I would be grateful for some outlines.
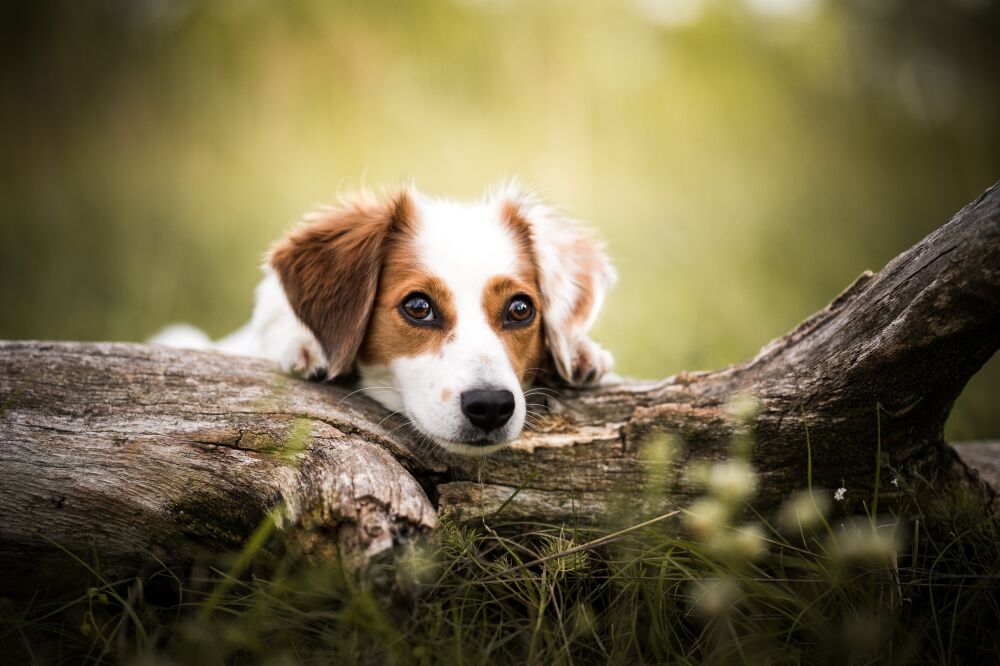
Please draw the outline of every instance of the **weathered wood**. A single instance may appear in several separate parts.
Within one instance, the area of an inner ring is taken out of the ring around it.
[[[406,423],[348,388],[287,379],[260,360],[131,344],[0,342],[0,562],[20,575],[35,570],[57,543],[77,552],[98,551],[105,571],[128,572],[151,554],[165,562],[189,561],[205,549],[236,548],[271,511],[295,548],[318,557],[338,555],[359,562],[415,536],[434,533],[440,511],[462,521],[502,510],[501,519],[589,522],[616,510],[649,510],[651,504],[684,503],[700,492],[695,463],[725,458],[734,435],[753,437],[752,460],[761,477],[754,506],[764,511],[807,482],[807,430],[815,486],[846,486],[849,493],[870,494],[877,450],[893,473],[932,476],[941,486],[980,483],[942,437],[946,417],[965,383],[1000,346],[1000,190],[996,186],[877,274],[865,273],[826,308],[767,346],[752,360],[713,372],[682,373],[660,381],[623,381],[585,392],[556,387],[532,393],[532,429],[508,450],[485,460],[458,458],[418,443]],[[757,395],[761,409],[746,427],[726,413],[731,399],[744,394]],[[684,445],[665,468],[649,462],[643,449],[666,436]]]
[[[1000,488],[1000,441],[968,441],[954,443],[953,447],[963,463],[976,472],[982,480],[994,489]]]
[[[113,575],[135,572],[137,563],[154,558],[167,563],[190,561],[207,550],[238,549],[270,511],[289,535],[292,548],[324,558],[340,553],[360,561],[416,534],[430,534],[437,526],[437,513],[418,484],[396,458],[407,455],[385,438],[378,408],[364,400],[342,400],[345,392],[280,376],[269,364],[249,359],[130,344],[105,344],[0,342],[0,487],[0,567],[18,577],[40,569],[39,559],[58,554],[55,543],[90,560],[96,550],[103,570]]]

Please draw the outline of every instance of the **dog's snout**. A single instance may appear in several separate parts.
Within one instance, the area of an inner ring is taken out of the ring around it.
[[[515,401],[513,393],[508,390],[482,389],[467,390],[461,394],[461,408],[468,420],[475,426],[487,432],[503,425],[509,420],[515,409]]]

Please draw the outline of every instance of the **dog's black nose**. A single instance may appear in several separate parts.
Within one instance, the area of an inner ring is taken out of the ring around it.
[[[507,422],[515,410],[515,402],[514,395],[509,390],[479,389],[466,391],[461,394],[461,407],[464,414],[473,425],[487,432],[501,426]]]

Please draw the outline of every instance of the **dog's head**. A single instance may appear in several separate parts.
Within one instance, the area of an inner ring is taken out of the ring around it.
[[[598,243],[572,221],[512,188],[468,205],[426,197],[409,188],[382,201],[363,194],[340,206],[318,212],[274,248],[269,259],[297,316],[312,331],[328,356],[327,376],[334,377],[356,368],[368,394],[390,409],[401,411],[419,431],[450,452],[486,454],[518,438],[528,411],[523,390],[540,370],[551,367],[568,384],[580,385],[595,382],[611,365],[610,355],[586,337],[615,274]]]

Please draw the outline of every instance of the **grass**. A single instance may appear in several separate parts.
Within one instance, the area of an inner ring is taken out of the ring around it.
[[[831,491],[807,491],[789,499],[772,515],[756,515],[746,503],[755,486],[738,454],[706,472],[706,496],[688,507],[642,520],[607,522],[603,527],[504,522],[496,517],[463,526],[444,520],[438,541],[409,546],[362,572],[348,572],[335,565],[307,565],[282,555],[280,536],[267,518],[243,550],[181,572],[164,569],[150,576],[111,582],[92,569],[77,593],[61,599],[4,600],[0,622],[0,649],[9,663],[263,664],[394,663],[404,664],[775,663],[988,663],[1000,653],[1000,523],[983,498],[971,493],[939,494],[932,481],[888,469],[895,481],[888,514],[867,513],[875,498],[833,503]]]

